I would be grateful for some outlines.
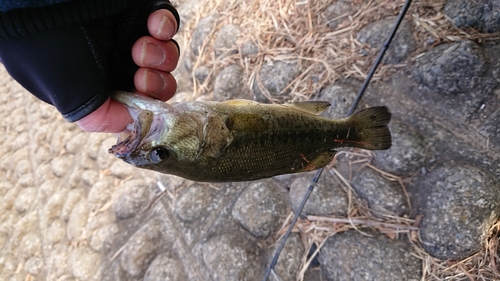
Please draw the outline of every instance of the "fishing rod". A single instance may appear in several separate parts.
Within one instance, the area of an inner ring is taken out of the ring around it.
[[[394,37],[405,15],[411,4],[411,0],[406,0],[399,14],[388,38],[384,43],[373,65],[363,83],[363,84],[358,93],[355,100],[347,113],[347,117],[352,115],[358,105],[366,90],[375,72],[382,60]],[[308,188],[292,220],[290,225],[282,239],[264,276],[263,281],[267,281],[277,262],[281,252],[283,250],[284,246],[292,231],[293,227],[297,221],[310,195],[314,189],[315,184],[317,183],[324,169],[324,167],[317,171]]]

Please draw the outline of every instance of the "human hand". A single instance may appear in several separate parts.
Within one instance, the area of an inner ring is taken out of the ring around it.
[[[141,94],[164,101],[170,99],[175,93],[177,86],[175,79],[170,72],[174,70],[177,65],[179,57],[179,50],[175,43],[171,40],[177,30],[177,22],[173,14],[169,11],[165,9],[161,9],[155,11],[149,15],[147,23],[149,32],[151,36],[145,36],[138,39],[132,47],[132,57],[134,61],[139,67],[134,77],[134,85],[139,94]],[[124,131],[129,123],[133,121],[128,111],[124,105],[109,98],[98,109],[76,122],[82,130],[90,132],[110,132],[115,133]]]

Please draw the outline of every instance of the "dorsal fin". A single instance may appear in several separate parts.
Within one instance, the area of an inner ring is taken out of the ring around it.
[[[310,113],[311,114],[317,115],[321,113],[327,109],[331,104],[329,102],[323,101],[307,101],[303,102],[299,102],[283,104],[283,106],[284,106],[304,112]]]
[[[233,99],[229,100],[223,101],[221,102],[228,105],[234,105],[238,106],[243,105],[252,105],[259,104],[258,102],[250,100],[242,99]]]

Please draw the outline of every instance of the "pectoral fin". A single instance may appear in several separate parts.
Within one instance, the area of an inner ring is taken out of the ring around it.
[[[333,151],[316,152],[310,155],[301,155],[295,162],[292,167],[292,172],[306,172],[315,170],[323,167],[329,164],[333,159],[337,151],[331,150]]]
[[[329,102],[323,101],[306,101],[304,102],[299,102],[283,104],[283,106],[312,114],[317,115],[321,113],[327,109],[331,104]]]

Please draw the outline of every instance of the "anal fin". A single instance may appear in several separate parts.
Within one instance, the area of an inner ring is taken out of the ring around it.
[[[329,164],[333,159],[337,151],[333,150],[331,151],[316,152],[309,155],[305,155],[301,154],[299,158],[295,162],[292,167],[292,172],[306,172],[315,170],[323,167]]]

